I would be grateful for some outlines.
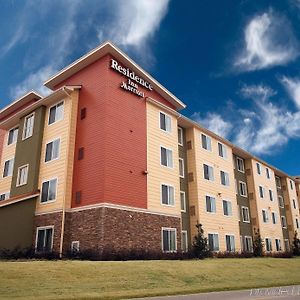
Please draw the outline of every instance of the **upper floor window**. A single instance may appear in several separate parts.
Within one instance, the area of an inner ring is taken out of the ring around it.
[[[223,201],[223,212],[225,216],[232,216],[232,205],[230,201],[224,200]]]
[[[296,200],[294,199],[292,200],[293,204],[293,208],[296,209],[297,209]]]
[[[25,165],[20,167],[19,166],[18,170],[16,186],[18,187],[19,186],[26,185],[28,180],[28,170],[29,166],[27,165]]]
[[[174,187],[170,185],[164,184],[162,184],[161,187],[161,203],[165,205],[168,205],[173,206],[175,201],[174,198]]]
[[[286,216],[285,218],[285,216],[281,216],[281,220],[282,226],[283,228],[287,228]]]
[[[284,201],[283,197],[279,195],[278,197],[279,207],[283,208],[284,206]]]
[[[49,125],[54,123],[58,121],[63,119],[63,117],[64,103],[62,102],[59,103],[51,107],[49,111],[49,118],[48,123]]]
[[[11,159],[6,161],[5,161],[3,173],[3,178],[5,177],[12,176],[14,163],[14,158]]]
[[[277,224],[277,213],[276,212],[272,212],[272,220],[273,224]]]
[[[48,162],[59,158],[60,144],[60,139],[57,139],[53,141],[46,144],[46,151],[45,158],[45,162]]]
[[[181,158],[179,158],[179,176],[182,178],[184,178],[184,171],[185,173],[184,164],[184,160]]]
[[[298,218],[295,219],[296,223],[296,228],[299,229],[299,222]]]
[[[261,164],[260,163],[256,163],[257,171],[258,174],[261,175],[262,169]]]
[[[205,164],[203,164],[204,172],[204,177],[205,179],[213,181],[214,180],[214,176],[213,167],[209,166]]]
[[[33,135],[34,121],[34,113],[31,114],[25,117],[24,124],[23,133],[23,137],[22,135],[23,140],[28,138],[32,136]]]
[[[269,168],[266,168],[266,175],[269,180],[271,177],[270,171]]]
[[[224,171],[220,171],[221,183],[221,184],[225,186],[229,186],[229,175],[228,173]]]
[[[292,191],[294,186],[293,184],[293,181],[290,180],[290,185]]]
[[[268,214],[266,210],[262,210],[262,215],[264,224],[265,223],[267,223],[269,219]]]
[[[242,218],[243,222],[248,223],[250,223],[250,221],[249,208],[247,207],[242,206],[241,209],[242,214]]]
[[[180,196],[181,210],[182,212],[186,212],[186,196],[184,191],[180,191]]]
[[[167,132],[171,132],[171,117],[162,112],[160,112],[160,129],[163,130]]]
[[[269,190],[269,193],[270,201],[273,201],[274,199],[274,195],[272,190]]]
[[[161,165],[164,166],[172,168],[173,166],[173,154],[172,150],[162,147],[161,148]]]
[[[281,189],[281,182],[280,177],[277,176],[275,177],[276,183],[277,188]]]
[[[239,181],[239,187],[240,195],[244,197],[247,197],[247,186],[245,182]]]
[[[56,198],[57,183],[57,179],[53,179],[48,181],[43,182],[42,186],[42,190],[41,201],[43,203],[51,201],[54,201]]]
[[[226,146],[222,144],[219,142],[218,145],[218,152],[220,157],[227,158],[227,150]]]
[[[10,145],[16,143],[17,141],[19,128],[17,127],[15,128],[14,128],[10,130],[9,129],[8,138],[7,144]]]
[[[208,136],[204,134],[201,134],[201,136],[202,148],[209,151],[212,151],[211,138]]]
[[[264,187],[260,186],[259,187],[259,192],[260,198],[264,198],[264,196],[265,192]]]
[[[216,200],[215,198],[210,196],[206,196],[206,212],[215,213],[216,211]]]
[[[183,129],[180,127],[178,127],[178,144],[182,146],[183,146]]]
[[[245,172],[244,160],[241,158],[237,157],[236,160],[237,170],[243,173]]]

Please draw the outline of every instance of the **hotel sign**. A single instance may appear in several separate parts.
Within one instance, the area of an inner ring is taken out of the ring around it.
[[[153,88],[151,84],[142,78],[135,74],[135,72],[130,70],[129,68],[122,67],[116,60],[112,59],[111,58],[111,63],[110,67],[115,70],[119,72],[120,74],[124,75],[128,78],[126,82],[124,80],[121,84],[120,87],[125,90],[135,94],[140,97],[144,97],[144,92],[140,91],[139,89],[139,85],[151,91],[153,90]]]

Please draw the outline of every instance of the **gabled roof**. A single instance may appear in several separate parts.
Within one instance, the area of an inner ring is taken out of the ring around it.
[[[95,48],[80,58],[69,65],[53,76],[44,83],[45,86],[53,90],[55,87],[57,85],[79,71],[106,55],[109,54],[113,55],[117,59],[118,59],[122,62],[128,67],[138,74],[143,76],[147,80],[151,83],[155,90],[157,92],[163,97],[176,107],[177,111],[186,107],[186,105],[164,87],[149,74],[145,71],[123,52],[112,43],[108,41]]]

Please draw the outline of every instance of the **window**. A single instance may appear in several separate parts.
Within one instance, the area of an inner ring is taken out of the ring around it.
[[[284,206],[284,202],[283,197],[279,195],[278,197],[279,207],[283,208]]]
[[[183,129],[180,127],[178,127],[178,144],[182,146],[183,146]]]
[[[287,240],[286,238],[284,241],[285,249],[285,251],[288,251],[286,252],[290,251],[289,242],[288,238]]]
[[[242,206],[241,209],[242,214],[242,218],[243,222],[248,223],[250,223],[250,221],[249,208],[247,207]]]
[[[176,245],[176,229],[172,228],[163,228],[162,231],[162,250],[165,252],[174,252],[177,250]]]
[[[188,238],[187,231],[182,231],[181,236],[181,242],[182,250],[183,252],[187,252],[188,250]]]
[[[82,120],[86,118],[86,108],[85,107],[81,109],[80,114],[80,119]]]
[[[241,196],[246,197],[247,197],[247,186],[245,182],[239,181],[239,191]]]
[[[212,151],[211,138],[209,136],[202,134],[201,133],[202,148],[208,150],[208,151]]]
[[[82,160],[84,157],[84,147],[80,147],[78,150],[78,160]]]
[[[269,168],[266,168],[266,175],[269,180],[271,177]]]
[[[161,186],[161,203],[165,205],[169,205],[173,206],[174,204],[174,187],[169,185],[163,184]]]
[[[29,166],[27,165],[25,165],[18,168],[17,180],[16,185],[17,187],[20,186],[27,184],[28,176],[28,170]]]
[[[266,250],[268,252],[272,251],[272,243],[270,238],[266,238],[265,240]]]
[[[223,202],[223,212],[225,216],[232,216],[232,205],[230,201],[225,200],[221,201]]]
[[[184,165],[184,160],[181,158],[179,158],[179,176],[182,178],[184,178],[184,168],[185,170]]]
[[[257,168],[257,172],[260,176],[261,174],[261,164],[260,163],[256,163]]]
[[[250,236],[245,236],[244,239],[244,251],[247,252],[253,252],[253,248],[252,237]]]
[[[227,158],[227,150],[226,146],[220,143],[218,143],[218,152],[220,157]]]
[[[242,158],[237,157],[236,160],[237,170],[243,173],[245,172],[244,161]]]
[[[9,199],[10,195],[10,193],[9,192],[5,192],[7,193],[0,194],[0,201],[3,201]]]
[[[270,201],[273,201],[274,199],[273,191],[271,190],[269,190],[269,193]]]
[[[204,172],[204,177],[205,179],[213,181],[214,180],[213,167],[209,166],[205,164],[203,164]]]
[[[218,234],[213,233],[209,233],[208,236],[208,245],[210,250],[213,251],[219,251],[219,241]]]
[[[181,210],[182,212],[186,212],[186,196],[184,191],[180,191],[180,196]]]
[[[160,113],[160,129],[167,132],[171,132],[171,117],[161,112]]]
[[[282,250],[281,245],[281,240],[279,239],[275,239],[276,252],[277,251],[281,251]]]
[[[285,216],[281,216],[281,220],[282,226],[283,228],[287,228],[286,216],[285,218]]]
[[[49,113],[49,118],[48,123],[49,125],[54,123],[58,121],[63,119],[63,117],[64,111],[63,113],[64,107],[64,103],[62,102],[59,103],[51,107]]]
[[[273,224],[277,224],[277,214],[274,212],[272,212],[272,220]]]
[[[268,216],[268,214],[266,210],[262,210],[262,215],[264,224],[265,223],[267,223],[269,219]]]
[[[79,252],[80,250],[80,245],[79,241],[72,241],[71,244],[71,252],[74,254]]]
[[[296,200],[294,199],[292,200],[293,204],[293,208],[296,209],[297,209],[296,202]]]
[[[216,202],[215,198],[210,196],[206,196],[206,211],[211,213],[215,213],[216,211]]]
[[[226,251],[230,252],[234,252],[235,250],[235,240],[234,235],[225,235],[226,243]]]
[[[290,186],[291,190],[293,190],[293,186],[294,186],[292,181],[290,179]]]
[[[295,220],[296,224],[296,228],[299,229],[299,221],[297,217]]]
[[[281,189],[281,182],[280,177],[276,176],[275,178],[276,182],[276,185],[278,189]]]
[[[37,228],[36,250],[38,252],[50,252],[52,251],[53,239],[53,227],[47,227],[43,228]]]
[[[7,144],[10,145],[16,143],[17,141],[19,128],[17,127],[18,128],[14,128],[9,131],[8,135],[8,139]]]
[[[173,166],[173,155],[172,150],[162,147],[161,148],[161,165],[164,166],[172,168]]]
[[[56,199],[57,181],[57,179],[51,179],[53,180],[46,181],[42,183],[42,189],[41,202],[43,203],[53,201]]]
[[[259,192],[260,198],[264,198],[264,193],[265,195],[264,188],[261,186],[259,186]]]
[[[14,159],[13,157],[12,159],[5,161],[4,166],[3,174],[3,178],[10,176],[12,176],[13,173]]]
[[[24,123],[23,134],[23,140],[28,138],[32,136],[33,135],[34,119],[34,113],[31,114],[25,117]]]
[[[53,141],[46,144],[46,151],[45,158],[45,162],[48,162],[59,158],[60,144],[60,139],[57,139]]]
[[[225,186],[229,186],[229,175],[228,173],[224,171],[220,171],[221,183],[221,184]]]

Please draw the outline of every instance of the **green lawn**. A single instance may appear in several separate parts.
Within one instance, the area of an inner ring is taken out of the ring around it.
[[[144,261],[110,262],[68,261],[26,261],[22,262],[0,261],[0,299],[115,299],[159,295],[193,293],[210,291],[240,289],[248,288],[300,284],[300,258],[287,259],[269,258],[252,258],[250,259],[207,259],[203,261],[196,260],[180,261]]]

